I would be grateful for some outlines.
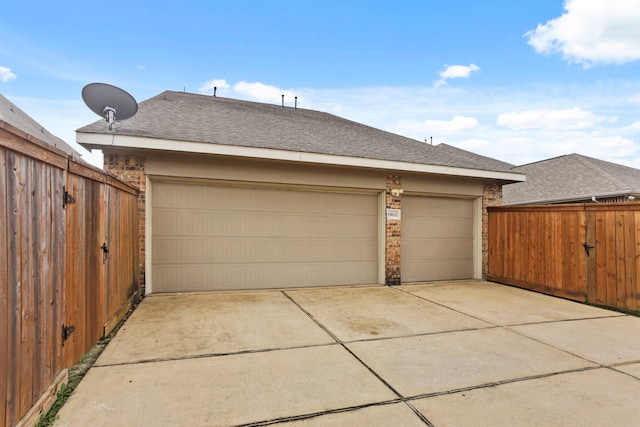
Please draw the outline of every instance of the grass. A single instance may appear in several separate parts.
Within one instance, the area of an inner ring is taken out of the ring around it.
[[[53,425],[57,417],[58,412],[64,405],[88,371],[93,365],[108,344],[136,307],[134,305],[113,330],[105,337],[97,342],[83,357],[78,363],[69,370],[68,382],[62,385],[60,389],[57,393],[56,400],[50,409],[45,413],[41,415],[40,419],[35,427],[48,427]]]

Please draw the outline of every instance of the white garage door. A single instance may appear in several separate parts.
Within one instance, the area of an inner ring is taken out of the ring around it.
[[[411,196],[403,196],[402,201],[401,276],[402,282],[410,282],[436,280],[468,279],[474,276],[473,259],[473,219],[474,215],[473,200]]]
[[[377,283],[378,261],[378,196],[373,194],[333,193],[328,192],[224,186],[201,183],[167,182],[159,181],[152,184],[152,286],[154,292],[170,292],[233,289],[249,289]]]

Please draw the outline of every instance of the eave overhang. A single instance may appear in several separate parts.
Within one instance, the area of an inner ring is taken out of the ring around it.
[[[274,160],[305,163],[366,168],[399,171],[434,174],[501,181],[505,183],[525,182],[525,175],[518,173],[494,171],[446,166],[345,156],[326,154],[272,149],[187,141],[180,141],[127,135],[88,133],[77,131],[77,143],[88,149],[106,149],[119,148],[173,152],[195,153]]]

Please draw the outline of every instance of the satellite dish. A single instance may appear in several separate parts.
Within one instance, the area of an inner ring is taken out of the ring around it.
[[[133,117],[136,113],[138,108],[138,104],[130,94],[120,88],[104,83],[92,83],[85,86],[82,90],[82,97],[86,105],[95,113],[102,117],[107,121],[109,131],[113,130],[113,125],[116,120],[120,121]]]

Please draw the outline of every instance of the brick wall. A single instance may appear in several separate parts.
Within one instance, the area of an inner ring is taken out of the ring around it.
[[[487,207],[492,206],[502,206],[502,184],[485,184],[483,189],[482,206],[482,278],[486,279],[488,271],[488,214]]]
[[[385,213],[385,232],[386,236],[385,255],[385,285],[400,285],[401,281],[401,220],[388,220]],[[387,209],[401,209],[401,195],[395,196],[391,194],[392,189],[401,189],[401,178],[398,176],[391,175],[387,177],[386,190],[386,197],[385,204]]]
[[[104,153],[104,169],[112,174],[136,187],[140,190],[138,200],[138,229],[139,251],[139,265],[140,285],[142,289],[142,293],[144,296],[145,276],[145,214],[146,184],[145,167],[146,159],[144,156],[132,155],[112,154]]]

